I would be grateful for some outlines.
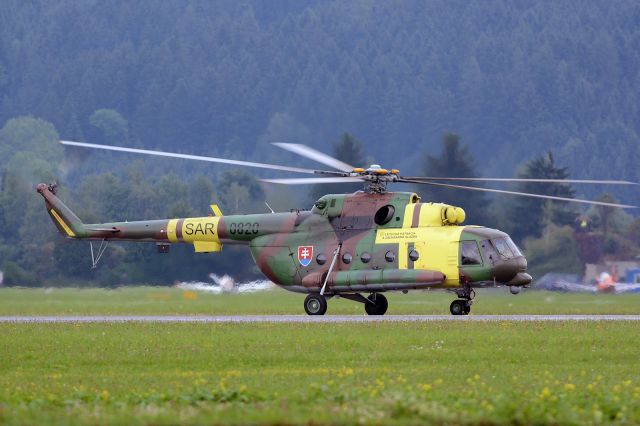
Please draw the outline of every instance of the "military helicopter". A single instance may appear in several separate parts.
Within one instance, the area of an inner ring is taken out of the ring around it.
[[[527,272],[527,260],[507,233],[486,227],[463,225],[466,216],[463,208],[441,203],[423,202],[415,192],[388,192],[387,185],[395,183],[423,184],[454,189],[482,191],[621,208],[635,208],[628,205],[459,185],[445,182],[457,181],[582,183],[635,185],[627,181],[430,177],[401,176],[398,170],[372,165],[366,169],[354,167],[304,145],[275,142],[278,147],[318,162],[335,170],[312,170],[304,168],[70,141],[61,141],[63,145],[228,164],[315,175],[309,178],[261,179],[275,184],[364,183],[364,189],[351,194],[329,194],[318,199],[309,211],[224,216],[216,205],[212,205],[212,216],[95,224],[84,224],[56,195],[56,185],[39,184],[36,191],[44,197],[47,210],[59,231],[68,238],[101,242],[97,257],[90,245],[94,268],[110,240],[156,242],[159,252],[167,252],[172,243],[192,243],[196,252],[220,252],[224,244],[247,244],[260,271],[272,281],[286,290],[306,294],[304,309],[309,316],[326,314],[328,298],[339,297],[362,303],[368,315],[384,315],[389,305],[383,292],[428,289],[446,289],[458,296],[450,305],[451,315],[468,315],[478,287],[508,286],[515,295],[533,280]]]

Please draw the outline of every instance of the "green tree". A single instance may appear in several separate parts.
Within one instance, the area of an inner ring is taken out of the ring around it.
[[[361,167],[366,168],[369,166],[366,155],[363,150],[363,143],[350,133],[346,132],[333,145],[332,156],[341,161],[354,167]],[[324,195],[332,193],[345,193],[354,192],[362,189],[364,185],[358,184],[319,184],[312,187],[310,194],[312,202],[316,200]]]
[[[90,116],[89,120],[91,124],[102,132],[103,140],[105,143],[119,145],[126,145],[129,140],[129,129],[127,120],[123,118],[119,112],[113,109],[98,109]]]
[[[216,194],[220,202],[223,214],[234,214],[263,212],[266,208],[264,204],[265,198],[264,191],[253,175],[243,170],[232,170],[222,174],[218,180]]]
[[[45,161],[51,165],[47,169],[56,170],[63,156],[63,148],[58,142],[59,138],[58,134],[52,124],[44,120],[32,117],[18,117],[7,121],[0,131],[0,170],[4,169],[17,153],[28,153],[35,158]]]
[[[342,135],[339,141],[334,144],[333,155],[336,158],[355,167],[362,167],[366,168],[368,166],[366,156],[363,150],[363,143],[354,136],[347,132]]]
[[[111,173],[88,176],[82,183],[78,192],[78,203],[81,207],[82,214],[81,219],[88,221],[83,216],[87,216],[93,220],[94,218],[101,222],[111,222],[131,220],[137,219],[131,216],[131,212],[129,209],[129,196],[131,189],[130,185],[117,176]]]
[[[629,228],[629,237],[635,245],[639,247],[640,249],[640,218],[634,220],[631,224]]]
[[[460,177],[473,178],[478,177],[473,159],[466,146],[461,144],[459,135],[452,133],[445,133],[442,137],[442,150],[439,156],[425,155],[423,163],[422,174],[426,176],[439,177]],[[486,210],[487,212],[488,201],[484,193],[472,190],[438,188],[420,184],[415,190],[422,196],[423,201],[442,202],[461,207],[465,210],[468,223],[484,224],[487,219]]]
[[[549,272],[560,272],[581,274],[583,266],[580,260],[579,250],[574,236],[574,232],[571,226],[558,226],[554,224],[549,224],[542,232],[540,238],[532,237],[525,239],[524,248],[527,258],[529,271],[534,278],[539,278]]]
[[[189,189],[189,202],[196,214],[203,216],[211,214],[210,205],[214,202],[215,194],[214,196],[215,186],[210,179],[203,175],[198,175],[195,179],[190,182]]]
[[[0,192],[0,260],[5,264],[6,283],[22,285],[37,285],[47,278],[55,274],[56,268],[51,255],[55,233],[49,233],[50,227],[48,216],[41,200],[35,195],[34,188],[37,183],[57,180],[62,152],[62,147],[57,143],[58,137],[54,127],[45,121],[31,117],[20,117],[8,121],[0,131],[0,172],[3,176]]]
[[[545,200],[528,197],[517,197],[512,200],[507,211],[512,223],[511,234],[516,240],[521,241],[528,236],[539,237],[546,226],[552,223],[560,226],[573,224],[578,213],[575,205],[567,202]],[[518,173],[518,178],[531,179],[567,179],[569,175],[568,168],[558,166],[551,151],[550,151],[526,163]],[[569,184],[551,183],[528,183],[520,183],[517,187],[518,192],[532,193],[571,198],[575,196],[575,190]]]
[[[616,214],[621,209],[617,208],[608,206],[596,205],[595,208],[598,220],[598,222],[603,234],[603,238],[606,242],[608,236],[612,220]],[[596,201],[604,202],[609,203],[617,203],[617,201],[612,195],[605,193],[596,198]]]

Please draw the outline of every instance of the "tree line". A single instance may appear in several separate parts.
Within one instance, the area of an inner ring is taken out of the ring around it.
[[[440,135],[453,129],[464,136],[466,146],[486,175],[511,176],[525,159],[553,150],[556,160],[569,167],[576,178],[622,178],[640,182],[640,130],[638,90],[640,83],[640,33],[637,26],[638,2],[634,0],[588,2],[568,0],[549,2],[521,2],[490,0],[483,3],[409,0],[398,2],[291,0],[210,2],[194,0],[84,2],[76,0],[30,2],[5,0],[0,11],[0,123],[19,115],[33,114],[54,124],[63,138],[115,143],[228,157],[275,160],[280,154],[267,146],[272,141],[302,142],[320,148],[347,128],[367,143],[367,154],[386,159],[401,170],[416,168],[415,147],[435,153]],[[127,122],[128,132],[121,132],[123,122],[102,111],[105,107],[118,111]],[[638,198],[636,192],[621,189],[613,195]],[[598,195],[592,188],[583,189],[589,195]]]
[[[59,135],[52,123],[32,117],[18,117],[7,121],[0,131],[0,266],[7,285],[86,285],[171,284],[177,280],[206,280],[209,273],[228,273],[239,279],[259,277],[248,250],[229,246],[218,254],[194,254],[188,245],[174,245],[169,254],[157,254],[155,244],[118,243],[111,246],[97,270],[91,268],[89,243],[65,239],[57,233],[34,187],[38,182],[58,182],[60,196],[85,223],[195,216],[207,216],[210,203],[218,203],[225,214],[268,212],[265,201],[278,210],[308,206],[321,195],[359,190],[360,186],[340,185],[318,185],[295,193],[285,187],[274,188],[261,185],[251,172],[230,168],[202,174],[194,165],[176,163],[173,170],[158,169],[162,159],[136,158],[129,155],[92,154],[78,149],[66,150],[58,143]],[[620,210],[599,207],[586,210],[570,203],[548,202],[527,198],[488,195],[481,192],[423,187],[399,186],[391,189],[417,191],[424,201],[444,202],[463,207],[467,213],[467,222],[501,229],[511,234],[525,252],[535,273],[540,274],[552,270],[580,272],[582,265],[578,245],[574,237],[576,220],[580,216],[588,217],[592,231],[598,235],[604,257],[631,258],[640,252],[640,221]],[[458,134],[446,133],[441,138],[439,151],[422,153],[420,173],[427,176],[481,177],[476,160]],[[553,153],[548,152],[522,163],[518,170],[518,177],[563,179],[572,175],[568,168],[557,163]],[[376,160],[365,155],[364,144],[354,134],[345,133],[336,139],[330,154],[349,164],[366,165]],[[93,113],[93,122],[103,137],[126,134],[126,127],[113,110]],[[509,189],[569,197],[575,197],[576,189],[566,184],[527,184],[512,185]],[[614,200],[610,195],[602,195],[607,200]]]

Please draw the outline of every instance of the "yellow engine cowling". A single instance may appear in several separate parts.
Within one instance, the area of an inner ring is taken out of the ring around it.
[[[405,218],[403,227],[426,227],[435,226],[458,225],[463,223],[467,215],[462,208],[440,203],[417,203],[415,204],[407,204],[405,212]]]
[[[441,209],[443,217],[442,220],[443,226],[448,224],[453,225],[458,225],[463,223],[466,218],[466,213],[462,208],[453,206],[448,206]]]

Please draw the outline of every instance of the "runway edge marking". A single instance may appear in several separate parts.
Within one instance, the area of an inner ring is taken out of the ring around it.
[[[609,321],[640,321],[640,315],[476,315],[462,316],[440,315],[391,315],[379,317],[375,316],[325,316],[319,317],[300,315],[254,315],[214,316],[122,316],[94,315],[88,316],[0,316],[0,323],[120,323],[133,322],[156,323],[325,323],[414,322],[452,321],[473,322],[497,322],[502,321],[525,322],[539,322],[582,321],[586,322]]]

